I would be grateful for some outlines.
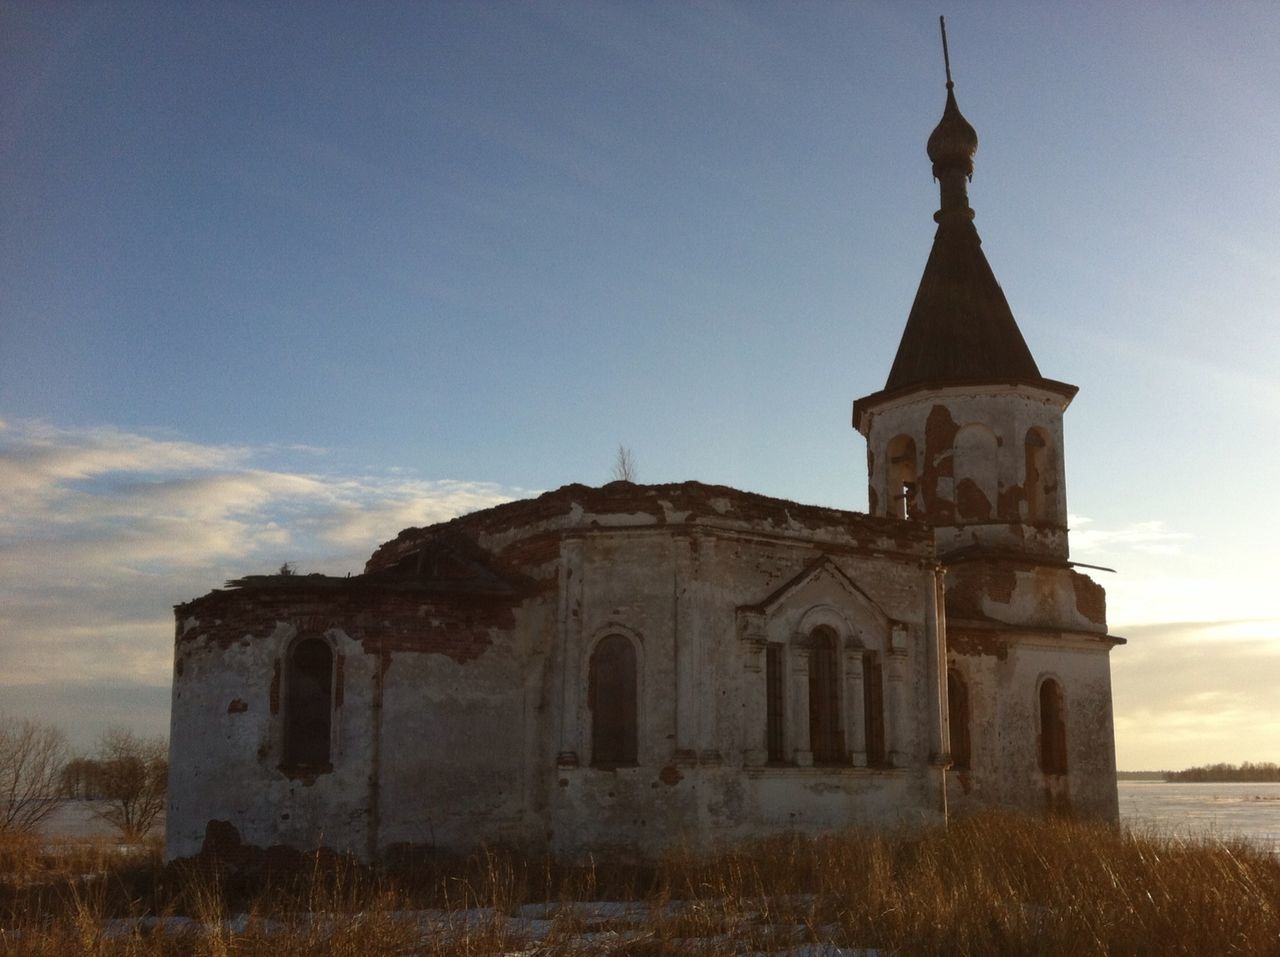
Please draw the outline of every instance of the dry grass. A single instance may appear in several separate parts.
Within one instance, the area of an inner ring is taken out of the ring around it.
[[[25,955],[270,955],[380,955],[737,954],[779,952],[812,941],[903,955],[1280,955],[1280,858],[1242,843],[1176,840],[1071,821],[992,817],[952,823],[950,828],[888,834],[847,833],[812,839],[789,834],[712,855],[678,852],[650,865],[591,862],[573,864],[491,849],[465,858],[428,857],[375,869],[331,856],[315,856],[288,872],[248,873],[191,863],[164,866],[154,848],[148,856],[112,857],[105,847],[50,855],[32,842],[0,843],[0,952]]]

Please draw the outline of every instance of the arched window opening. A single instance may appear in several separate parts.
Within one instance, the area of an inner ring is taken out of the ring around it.
[[[867,760],[869,766],[882,766],[887,763],[884,719],[882,666],[878,655],[874,652],[865,652],[863,658],[864,704],[864,720]]]
[[[769,763],[784,763],[787,759],[785,744],[785,724],[784,720],[785,708],[784,645],[771,643],[766,647],[766,690],[767,704],[766,717],[767,759]]]
[[[1061,688],[1057,681],[1047,678],[1041,685],[1039,695],[1040,731],[1039,740],[1041,769],[1047,774],[1065,774],[1067,770],[1067,757],[1065,715]]]
[[[589,670],[588,705],[592,714],[592,765],[601,768],[612,768],[637,764],[637,685],[635,649],[630,640],[620,635],[611,635],[600,641],[591,655]]]
[[[949,748],[951,755],[953,768],[960,770],[969,770],[971,757],[969,696],[966,683],[957,671],[949,669],[947,673],[948,693],[948,710],[950,737]]]
[[[900,435],[890,441],[887,451],[888,455],[888,514],[899,519],[917,518],[918,506],[916,497],[918,480],[916,446],[914,441],[910,436]]]
[[[841,763],[846,760],[839,717],[839,680],[837,664],[837,637],[828,628],[818,628],[810,635],[809,675],[809,704],[810,744],[815,764]]]
[[[963,521],[988,521],[993,517],[997,501],[998,478],[997,445],[996,436],[990,429],[980,425],[967,425],[956,434],[953,460],[954,500],[958,517]]]
[[[320,638],[310,637],[297,642],[289,655],[286,685],[283,759],[285,766],[319,768],[330,766],[332,714],[333,654],[328,644]]]
[[[1053,449],[1043,431],[1037,428],[1028,429],[1025,439],[1025,471],[1024,492],[1027,504],[1027,519],[1032,522],[1052,521],[1057,519],[1058,484]]]

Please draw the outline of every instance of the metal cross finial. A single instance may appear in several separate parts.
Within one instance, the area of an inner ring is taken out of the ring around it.
[[[946,85],[948,90],[953,89],[953,83],[951,75],[945,23],[945,17],[940,15],[939,17],[946,75]]]

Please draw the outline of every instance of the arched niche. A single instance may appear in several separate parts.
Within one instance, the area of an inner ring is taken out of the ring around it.
[[[998,479],[997,438],[992,429],[980,424],[968,424],[956,433],[953,449],[954,501],[957,517],[961,523],[990,521],[995,513],[999,483]]]
[[[287,654],[283,709],[283,765],[297,768],[325,768],[330,766],[333,710],[333,688],[334,654],[328,642],[318,636],[304,636],[292,643]]]
[[[635,643],[626,635],[614,633],[606,636],[597,642],[590,655],[588,667],[588,707],[591,717],[591,765],[605,769],[636,765],[638,759],[638,657]]]
[[[1059,508],[1059,478],[1057,472],[1057,454],[1050,437],[1044,429],[1033,427],[1026,432],[1024,443],[1024,494],[1026,502],[1027,520],[1032,523],[1055,523],[1060,521]]]

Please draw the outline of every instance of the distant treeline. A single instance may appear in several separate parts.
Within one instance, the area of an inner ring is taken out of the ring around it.
[[[1239,765],[1220,763],[1190,768],[1180,771],[1165,771],[1163,775],[1165,782],[1280,782],[1280,766],[1272,762],[1245,762]]]

